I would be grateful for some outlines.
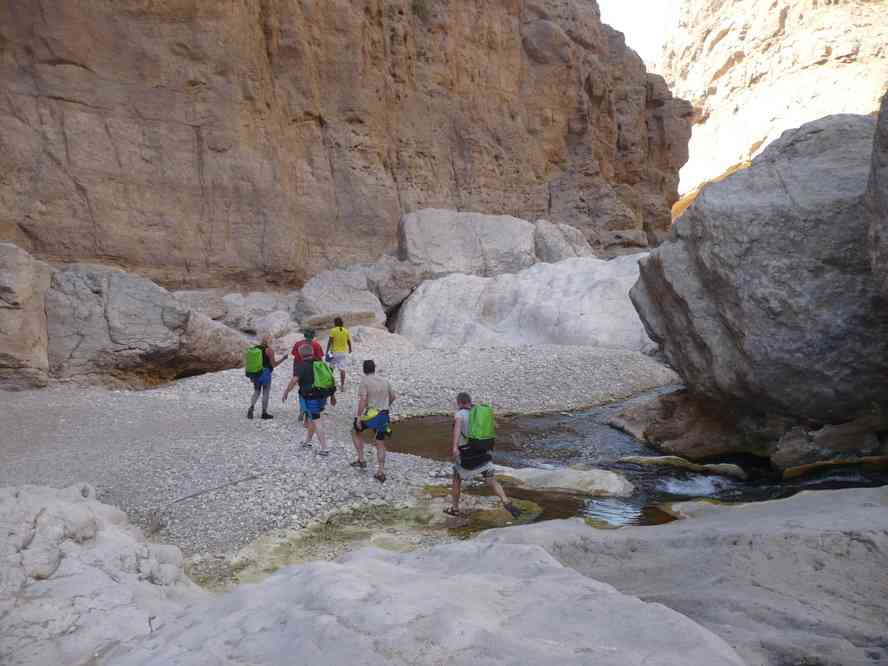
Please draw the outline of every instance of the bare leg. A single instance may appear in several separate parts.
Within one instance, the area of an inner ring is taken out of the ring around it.
[[[271,387],[271,383],[270,381],[262,387],[262,414],[268,414],[268,409]]]
[[[316,426],[315,422],[309,418],[306,422],[305,426],[307,429],[307,437],[303,443],[305,445],[309,444],[312,440],[316,432]]]
[[[493,475],[486,480],[488,485],[494,492],[502,502],[504,506],[509,504],[510,502],[503,489]]]
[[[254,408],[262,392],[263,387],[257,384],[254,384],[254,390],[251,401],[251,409]]]
[[[342,390],[345,390],[345,386],[346,376],[345,370],[341,369],[340,370],[340,376],[341,380],[340,385]]]
[[[323,418],[323,417],[313,422],[315,430],[317,434],[320,446],[320,451],[326,451],[327,447],[326,436],[323,429],[321,421]]]
[[[454,471],[452,483],[452,507],[455,513],[459,512],[459,508],[461,489],[461,479],[458,474]]]
[[[377,459],[378,467],[378,473],[384,476],[384,467],[386,454],[386,450],[384,442],[380,440],[377,440],[376,443]]]
[[[355,447],[357,455],[357,460],[360,464],[365,462],[364,453],[364,442],[361,434],[357,432],[353,429],[351,434],[352,436],[353,443]]]

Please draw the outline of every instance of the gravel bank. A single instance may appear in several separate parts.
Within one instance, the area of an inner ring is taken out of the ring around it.
[[[4,406],[0,419],[0,486],[27,483],[62,486],[85,481],[95,486],[101,500],[123,508],[138,523],[150,527],[152,513],[161,517],[157,539],[179,545],[187,554],[231,552],[271,529],[302,525],[332,508],[383,501],[390,504],[411,503],[417,490],[441,473],[443,465],[411,455],[389,454],[387,466],[388,483],[382,484],[346,465],[354,457],[348,429],[355,408],[356,384],[351,382],[327,420],[327,432],[332,434],[332,455],[325,459],[299,447],[302,434],[293,404],[281,405],[280,398],[291,371],[287,362],[275,374],[272,395],[272,422],[244,418],[252,387],[239,370],[208,374],[147,391],[117,391],[61,385],[38,391],[3,393]],[[677,382],[676,374],[640,353],[591,348],[545,346],[501,349],[399,352],[399,337],[380,333],[363,336],[363,347],[355,351],[350,379],[356,379],[360,361],[371,356],[401,396],[394,408],[395,418],[451,411],[455,392],[469,389],[477,399],[490,400],[499,412],[534,412],[570,410],[624,398],[653,387]]]

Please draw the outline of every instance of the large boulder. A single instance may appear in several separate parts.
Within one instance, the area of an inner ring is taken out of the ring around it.
[[[86,664],[118,642],[157,631],[173,621],[186,605],[203,600],[205,596],[182,572],[183,554],[174,546],[146,543],[141,533],[129,523],[124,512],[96,501],[94,488],[83,484],[62,490],[34,486],[0,487],[0,620],[0,660],[11,666],[50,664]]]
[[[870,255],[873,270],[879,282],[883,299],[888,305],[888,92],[882,99],[881,110],[878,117],[867,196],[866,212],[868,219],[870,239]]]
[[[222,320],[225,325],[248,334],[257,334],[260,328],[259,322],[273,313],[280,311],[289,311],[298,300],[298,292],[287,294],[281,294],[270,292],[260,292],[256,291],[244,294],[232,293],[225,295],[222,299],[225,310]]]
[[[536,259],[541,262],[554,263],[569,258],[577,257],[594,256],[594,251],[581,231],[569,225],[549,222],[545,220],[538,220],[534,226],[534,243]]]
[[[396,256],[385,255],[367,269],[367,279],[368,287],[379,299],[385,308],[391,309],[402,303],[424,279],[425,273],[423,268],[408,262],[399,260]]]
[[[707,187],[675,226],[674,238],[641,261],[640,279],[630,294],[652,339],[660,343],[671,365],[679,372],[696,397],[761,413],[782,415],[815,423],[849,421],[888,401],[888,317],[878,307],[879,290],[867,257],[864,199],[870,168],[874,122],[866,116],[831,116],[785,133],[745,170]]]
[[[424,209],[401,217],[399,249],[401,259],[420,268],[426,276],[460,273],[488,276],[517,272],[536,263],[533,224],[524,220],[504,215],[493,215],[437,209]]]
[[[564,567],[540,547],[487,545],[468,540],[406,555],[370,549],[352,554],[337,562],[316,562],[283,568],[262,583],[245,586],[183,614],[178,625],[126,643],[102,655],[97,663],[119,666],[161,664],[188,666],[211,663],[222,665],[358,664],[369,666],[394,664],[448,664],[452,665],[547,664],[617,666],[664,666],[680,663],[687,666],[740,666],[744,663],[724,641],[680,615],[656,603],[644,603]]]
[[[344,270],[330,270],[321,272],[310,279],[304,286],[301,292],[301,299],[296,308],[297,317],[301,320],[307,317],[327,317],[331,319],[349,312],[367,312],[372,314],[371,323],[384,327],[386,320],[386,314],[378,297],[370,291],[367,274],[368,270],[362,265]]]
[[[188,308],[199,312],[214,320],[222,320],[227,313],[228,307],[224,299],[225,291],[221,289],[198,289],[194,290],[178,290],[172,292],[176,299],[180,301]]]
[[[10,388],[14,389],[46,386],[48,375],[45,293],[50,284],[52,273],[50,266],[33,258],[25,251],[12,244],[0,242],[0,388]]]
[[[672,512],[688,518],[657,527],[625,527],[618,530],[597,530],[580,520],[552,521],[484,533],[475,540],[494,546],[508,543],[540,545],[565,565],[588,576],[612,584],[622,592],[669,607],[702,624],[728,642],[749,665],[777,666],[791,664],[847,665],[888,663],[888,645],[885,640],[885,619],[888,615],[885,575],[888,556],[888,488],[802,492],[788,499],[736,506],[699,502],[672,505]],[[664,657],[664,663],[681,664],[685,662]]]
[[[136,386],[150,385],[184,376],[235,367],[241,363],[246,340],[241,334],[184,306],[167,291],[147,279],[111,268],[87,265],[73,265],[55,273],[46,297],[49,366],[51,375],[58,379],[107,382]]]
[[[531,344],[592,345],[645,351],[653,346],[628,298],[628,291],[637,279],[639,255],[630,255],[607,261],[590,257],[569,259],[555,264],[541,263],[515,274],[505,274],[490,278],[458,274],[424,282],[403,305],[398,318],[397,333],[413,339],[418,345],[431,347],[492,346],[518,346]]]

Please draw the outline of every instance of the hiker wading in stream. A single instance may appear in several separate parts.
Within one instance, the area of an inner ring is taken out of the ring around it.
[[[500,484],[496,481],[494,466],[490,452],[494,446],[493,427],[493,413],[488,405],[473,406],[471,397],[468,393],[462,392],[457,395],[457,410],[454,416],[452,440],[453,473],[452,488],[452,506],[443,510],[446,514],[456,517],[462,515],[459,506],[462,482],[478,476],[482,477],[501,501],[505,509],[516,519],[520,514],[520,510],[509,500]]]
[[[352,438],[357,454],[357,460],[351,463],[352,467],[363,469],[367,467],[364,456],[364,443],[362,436],[365,431],[371,430],[375,432],[375,442],[377,453],[377,471],[373,478],[382,483],[386,480],[384,469],[386,451],[384,439],[391,433],[389,414],[390,407],[397,397],[389,382],[375,374],[376,369],[374,360],[364,360],[363,365],[364,376],[358,389],[358,404],[353,426]]]
[[[329,397],[331,405],[336,406],[336,386],[333,372],[323,359],[303,362],[299,367],[298,374],[292,378],[283,395],[282,401],[286,402],[288,395],[298,382],[300,410],[304,410],[306,420],[307,434],[306,438],[302,443],[303,448],[311,448],[313,438],[317,435],[319,446],[318,455],[326,457],[330,454],[327,445],[327,439],[322,422],[322,415]]]
[[[273,370],[286,360],[286,355],[276,362],[274,352],[272,348],[272,339],[271,335],[264,335],[259,344],[247,349],[247,377],[252,381],[254,389],[250,406],[247,413],[247,419],[253,419],[255,405],[261,393],[262,399],[262,419],[272,419],[273,417],[268,411],[269,400]],[[261,370],[250,372],[255,369],[250,367],[251,362],[258,363],[258,359],[251,360],[251,354],[256,354],[256,350],[261,350]]]

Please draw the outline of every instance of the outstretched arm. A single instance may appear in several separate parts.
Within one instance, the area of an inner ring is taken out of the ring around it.
[[[287,398],[289,394],[298,382],[298,376],[294,376],[290,381],[288,385],[283,394],[282,402],[286,402]]]

